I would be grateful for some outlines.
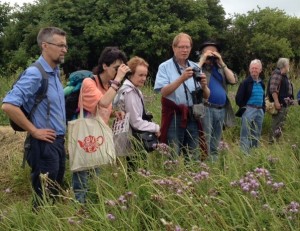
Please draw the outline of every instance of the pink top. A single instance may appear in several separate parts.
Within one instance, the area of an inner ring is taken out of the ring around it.
[[[98,104],[98,112],[101,117],[106,124],[108,124],[110,116],[112,112],[112,103],[107,107],[103,107],[99,105],[99,102],[107,90],[103,89],[100,84],[97,76],[94,76],[96,83],[93,79],[89,78],[85,78],[82,83],[82,85],[81,92],[79,97],[81,97],[81,93],[82,95],[82,99],[83,107],[86,111],[90,112],[94,115],[95,115],[97,106]],[[78,106],[80,107],[80,99],[78,102]]]

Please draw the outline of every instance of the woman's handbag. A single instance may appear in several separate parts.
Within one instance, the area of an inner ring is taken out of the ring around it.
[[[99,115],[98,112],[98,107],[97,109],[95,117],[87,118],[83,118],[83,109],[81,105],[80,111],[79,118],[68,122],[68,146],[70,166],[70,170],[74,172],[86,170],[101,166],[107,164],[114,164],[116,160],[112,131]]]
[[[144,148],[147,152],[150,152],[154,151],[158,143],[159,143],[158,140],[157,135],[156,137],[155,133],[150,132],[146,131],[136,131],[132,129],[132,133],[133,137],[134,137],[140,142],[141,142]]]

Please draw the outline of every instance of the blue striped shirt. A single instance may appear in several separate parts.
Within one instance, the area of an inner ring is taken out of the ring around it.
[[[264,92],[262,86],[260,82],[261,80],[257,81],[254,81],[252,92],[250,97],[247,103],[247,105],[253,105],[261,107],[263,104],[263,98]]]

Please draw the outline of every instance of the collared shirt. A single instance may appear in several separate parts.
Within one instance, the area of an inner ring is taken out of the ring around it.
[[[155,81],[154,89],[157,93],[158,92],[164,87],[169,84],[173,82],[180,77],[181,74],[179,74],[177,70],[174,62],[172,58],[164,62],[159,66]],[[188,103],[187,102],[185,90],[183,84],[180,85],[176,90],[166,97],[168,99],[172,101],[177,104],[177,105],[182,104],[189,106],[193,105],[191,96],[191,92],[195,90],[195,83],[193,78],[189,78],[189,79],[185,81],[185,83],[187,87]],[[198,65],[192,61],[188,61],[191,67],[198,67]],[[181,73],[184,71],[181,67]],[[197,87],[200,86],[198,83]]]
[[[117,104],[119,108],[120,109],[126,112],[130,112],[130,124],[135,130],[142,131],[157,132],[160,130],[160,126],[154,122],[150,122],[146,120],[143,120],[142,115],[143,117],[143,107],[144,107],[142,102],[143,98],[142,92],[132,84],[132,82],[126,79],[123,84],[123,85],[119,91],[121,92],[125,87],[124,93],[120,96],[119,101]]]
[[[223,82],[223,77],[219,70],[220,69],[215,66],[214,66],[210,75],[210,80],[208,86],[210,90],[210,95],[208,101],[209,102],[213,104],[224,106],[226,103],[227,98],[225,89],[224,88],[222,84]]]
[[[286,78],[288,78],[286,74],[281,74],[280,69],[279,70],[278,68],[273,71],[270,81],[270,94],[272,94],[279,91],[282,79],[285,75]],[[289,79],[288,80],[289,83],[288,88],[288,92],[285,92],[289,95],[292,95],[293,93],[293,91],[292,86]]]
[[[47,98],[43,100],[37,107],[36,110],[32,116],[32,122],[36,127],[41,129],[46,128],[52,129],[56,131],[56,135],[64,135],[66,131],[65,101],[64,97],[63,88],[59,77],[60,75],[58,66],[53,69],[46,61],[41,55],[37,61],[41,64],[45,71],[48,75],[48,85]],[[3,100],[3,103],[8,103],[19,107],[23,105],[24,109],[28,112],[32,109],[35,99],[35,94],[38,90],[41,85],[42,75],[39,70],[35,67],[28,67],[21,77],[14,86],[12,90],[10,90]],[[50,103],[50,112],[49,121],[47,118],[47,99],[48,99]]]

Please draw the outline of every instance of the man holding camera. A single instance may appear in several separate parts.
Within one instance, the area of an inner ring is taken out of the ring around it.
[[[192,154],[193,159],[199,160],[199,123],[200,123],[199,119],[194,116],[193,109],[193,105],[202,103],[202,95],[206,100],[209,96],[210,92],[207,86],[206,76],[202,73],[197,64],[189,60],[188,60],[192,47],[192,39],[188,34],[180,33],[174,38],[172,45],[174,56],[160,65],[156,77],[154,89],[156,92],[160,92],[162,96],[161,102],[162,102],[161,132],[160,141],[169,144],[179,156],[182,150],[186,161],[189,159],[189,154]],[[201,110],[197,113],[201,114]]]
[[[210,95],[207,101],[204,103],[206,107],[205,110],[205,115],[202,119],[202,122],[205,134],[208,155],[210,160],[215,161],[218,156],[218,146],[221,139],[224,121],[226,125],[225,117],[232,120],[234,119],[234,114],[229,100],[227,96],[227,84],[237,84],[237,78],[235,74],[230,70],[224,62],[220,53],[219,54],[220,48],[218,43],[209,41],[202,44],[200,48],[201,52],[201,56],[199,62],[199,66],[203,71],[206,75],[207,79],[207,83],[210,90]]]

